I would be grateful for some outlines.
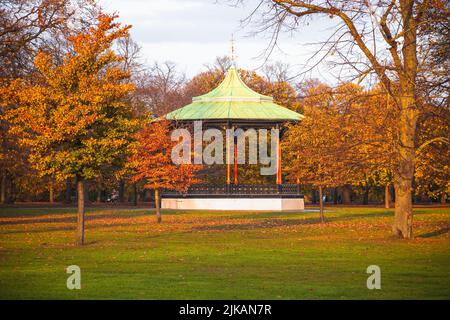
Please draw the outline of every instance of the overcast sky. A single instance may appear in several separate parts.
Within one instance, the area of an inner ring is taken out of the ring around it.
[[[259,57],[268,46],[268,35],[251,36],[255,29],[251,26],[242,27],[241,21],[246,18],[255,6],[256,0],[247,1],[245,6],[233,7],[225,0],[100,0],[100,4],[108,12],[117,12],[122,22],[133,26],[131,33],[133,38],[142,48],[142,56],[146,63],[170,61],[175,62],[181,71],[190,77],[205,69],[204,65],[214,62],[215,57],[229,55],[231,34],[234,34],[238,67],[251,70],[258,69],[264,62],[264,57]],[[280,50],[274,51],[270,57],[271,61],[282,61],[291,65],[294,73],[301,68],[311,54],[312,48],[306,45],[324,38],[329,32],[330,22],[325,19],[320,19],[307,27],[303,27],[295,35],[283,34],[279,42]],[[332,77],[326,72],[327,68],[323,67],[307,77],[315,77],[328,82],[333,82]]]

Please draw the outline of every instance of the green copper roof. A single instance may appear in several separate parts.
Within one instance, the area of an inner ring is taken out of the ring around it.
[[[240,78],[235,68],[230,68],[227,73],[225,78],[218,87],[206,94],[199,96],[193,98],[191,104],[166,114],[166,118],[172,120],[205,120],[209,119],[226,120],[239,119],[262,120],[272,120],[297,121],[303,118],[303,115],[284,107],[274,103],[272,97],[259,94],[248,87]]]

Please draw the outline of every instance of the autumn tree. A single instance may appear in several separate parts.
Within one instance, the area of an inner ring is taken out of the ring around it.
[[[242,79],[250,88],[259,93],[270,96],[274,97],[274,102],[294,111],[301,112],[299,102],[297,98],[297,93],[295,89],[288,81],[281,78],[275,78],[273,83],[270,78],[263,77],[254,71],[240,70],[240,75]]]
[[[282,61],[277,61],[273,63],[266,63],[263,67],[263,71],[262,71],[265,77],[268,81],[272,83],[279,82],[288,82],[293,78],[290,74],[290,70],[291,68],[289,64],[281,62]]]
[[[200,73],[196,75],[186,83],[183,89],[185,95],[189,104],[192,100],[192,97],[198,96],[204,94],[212,90],[217,87],[224,78],[226,70],[224,71],[219,68],[211,68],[208,70]]]
[[[413,234],[412,185],[414,173],[416,128],[421,111],[417,91],[417,80],[420,69],[435,43],[428,38],[421,36],[421,30],[437,25],[438,20],[448,25],[449,18],[445,0],[401,0],[381,1],[374,3],[370,1],[334,1],[312,0],[308,1],[288,0],[261,0],[255,11],[260,14],[260,30],[273,29],[272,46],[276,45],[278,34],[283,30],[293,30],[301,28],[302,23],[309,23],[311,18],[328,16],[338,22],[331,37],[319,46],[320,62],[327,58],[340,67],[345,66],[361,79],[374,73],[390,96],[398,109],[395,143],[396,154],[394,172],[394,182],[396,193],[395,216],[393,231],[395,235],[406,238],[411,238]],[[435,12],[447,12],[446,15],[437,16]]]
[[[358,118],[355,119],[355,126],[362,127],[360,138],[359,152],[365,152],[365,156],[362,160],[364,164],[366,181],[371,185],[375,187],[384,187],[384,192],[385,208],[389,208],[392,201],[391,196],[391,186],[394,180],[393,174],[395,166],[395,137],[397,133],[396,120],[398,110],[382,86],[378,85],[370,90],[365,91],[362,97],[361,109]]]
[[[449,105],[450,93],[450,61],[449,57],[450,47],[450,25],[449,21],[450,11],[448,0],[430,1],[431,7],[425,12],[426,16],[425,21],[430,23],[423,23],[419,31],[419,39],[426,39],[428,50],[424,52],[425,57],[421,59],[421,67],[419,70],[418,78],[419,96],[424,98],[427,104],[431,104],[445,108]],[[424,109],[425,113],[430,110]]]
[[[290,180],[294,182],[298,179],[299,183],[309,183],[319,187],[345,187],[349,185],[358,186],[363,189],[364,203],[368,202],[369,189],[384,186],[388,205],[389,186],[392,182],[393,154],[392,136],[395,131],[393,124],[395,109],[390,105],[385,93],[379,86],[367,91],[361,86],[351,83],[343,83],[333,88],[315,81],[304,83],[301,87],[300,103],[305,112],[305,119],[299,124],[291,128],[293,132],[289,133],[286,141],[287,157],[289,161]],[[304,140],[304,148],[300,145]]]
[[[184,74],[178,71],[176,64],[168,61],[167,62],[161,63],[156,62],[151,66],[143,70],[136,81],[136,91],[135,96],[145,103],[146,111],[151,113],[156,117],[158,117],[168,113],[190,102],[184,99],[183,91],[183,87],[185,83],[185,78]]]
[[[449,130],[450,110],[447,108],[438,107],[433,105],[426,105],[424,113],[419,120],[418,127],[418,144],[416,162],[415,176],[416,194],[424,194],[431,198],[440,198],[442,203],[445,203],[447,198],[450,193],[450,167],[449,163],[450,155],[450,134]]]
[[[56,37],[62,30],[67,31],[68,23],[74,23],[75,16],[80,16],[79,8],[73,1],[67,0],[49,0],[45,1],[29,0],[2,0],[0,14],[0,65],[2,65],[0,72],[1,78],[9,78],[26,74],[33,66],[33,59],[38,49],[44,46],[51,46],[54,42]],[[85,1],[79,5],[93,8]]]
[[[396,110],[388,96],[380,85],[366,91],[362,86],[350,83],[338,85],[333,91],[333,102],[339,111],[337,116],[342,117],[340,127],[335,129],[339,135],[351,135],[352,139],[345,150],[348,158],[358,159],[359,164],[353,168],[355,177],[351,184],[359,186],[363,189],[363,203],[368,204],[370,190],[376,187],[383,187],[385,192],[385,205],[389,208],[390,185],[392,184],[394,163],[394,136],[396,132],[395,122]]]
[[[320,221],[325,222],[323,211],[323,193],[325,188],[340,186],[350,182],[354,179],[355,168],[359,163],[356,159],[348,156],[348,150],[354,141],[351,128],[346,118],[340,111],[337,104],[333,103],[333,96],[331,88],[325,85],[320,85],[309,90],[309,96],[303,105],[305,118],[298,124],[289,126],[285,137],[282,143],[286,153],[285,160],[288,179],[294,183],[309,184],[319,189]]]
[[[127,80],[134,85],[134,90],[128,95],[124,101],[132,111],[134,118],[145,119],[151,111],[151,104],[142,95],[142,81],[146,76],[146,68],[141,59],[141,47],[129,36],[127,37],[118,39],[117,44],[117,52],[121,58],[121,67],[125,70],[130,73],[130,78]],[[98,179],[101,188],[102,184],[101,181],[106,181],[110,182],[116,180],[117,184],[110,189],[118,189],[119,202],[124,203],[127,201],[126,196],[127,187],[132,173],[128,165],[127,159],[130,154],[122,153],[125,158],[121,163],[125,163],[125,166],[117,167],[104,168],[101,179]],[[134,194],[134,204],[137,204],[137,192],[136,184],[133,184]]]
[[[14,130],[21,133],[21,142],[30,148],[30,161],[41,175],[57,175],[64,178],[75,176],[77,180],[78,208],[77,241],[79,245],[84,244],[84,223],[85,209],[84,204],[85,180],[97,177],[104,166],[109,166],[125,158],[121,155],[125,152],[139,123],[132,116],[132,111],[123,100],[134,88],[128,81],[129,73],[118,67],[121,59],[112,49],[114,41],[128,36],[129,26],[122,27],[119,23],[115,22],[116,16],[100,14],[96,25],[69,38],[73,50],[64,57],[63,61],[55,60],[53,54],[41,51],[36,57],[34,62],[37,70],[33,80],[25,79],[14,81],[9,90],[15,93],[17,108],[9,112],[9,119],[15,123]]]
[[[144,188],[154,189],[157,220],[158,224],[162,222],[160,206],[160,191],[163,189],[168,189],[180,191],[186,191],[191,184],[198,182],[195,174],[201,167],[197,165],[183,164],[176,165],[171,159],[172,149],[179,141],[172,141],[170,133],[171,129],[170,122],[165,120],[156,120],[145,125],[143,129],[136,134],[136,142],[133,149],[133,154],[130,159],[130,163],[133,167],[136,173],[132,179],[135,182],[144,182]]]
[[[14,99],[10,99],[9,88],[10,82],[22,77],[26,78],[32,76],[35,68],[33,60],[38,50],[45,48],[52,51],[55,57],[61,58],[67,51],[65,36],[71,33],[84,28],[92,23],[92,18],[97,5],[91,0],[49,0],[45,1],[27,0],[2,0],[0,4],[0,134],[1,141],[0,148],[0,173],[2,201],[12,202],[19,194],[14,194],[22,190],[28,190],[27,185],[29,178],[36,175],[28,162],[28,148],[24,145],[20,145],[18,136],[10,130],[10,123],[5,117],[8,111],[15,108]]]

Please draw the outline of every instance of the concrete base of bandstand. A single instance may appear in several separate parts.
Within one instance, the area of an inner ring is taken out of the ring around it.
[[[164,209],[191,210],[216,210],[239,211],[304,211],[304,198],[294,198],[268,197],[260,198],[256,197],[248,198],[209,198],[205,197],[191,198],[168,197],[161,200],[161,208]]]

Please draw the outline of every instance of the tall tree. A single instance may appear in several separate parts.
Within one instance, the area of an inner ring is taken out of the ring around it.
[[[62,57],[67,50],[63,36],[83,28],[92,22],[92,13],[96,8],[95,2],[88,0],[1,0],[0,5],[0,134],[1,141],[0,148],[0,177],[2,188],[2,201],[14,201],[20,190],[29,190],[22,182],[26,184],[30,177],[35,175],[28,162],[28,151],[26,146],[19,145],[18,136],[10,131],[10,123],[5,118],[5,114],[16,106],[7,91],[11,80],[21,77],[28,77],[33,74],[34,66],[33,60],[38,50],[44,47],[54,52],[55,56]]]
[[[371,185],[379,187],[384,187],[385,199],[385,208],[389,208],[391,203],[391,186],[393,182],[393,173],[395,166],[395,137],[397,133],[395,118],[396,119],[398,110],[382,86],[379,85],[374,88],[366,92],[363,98],[362,109],[362,113],[359,118],[355,121],[357,125],[362,126],[364,130],[361,130],[362,146],[361,150],[366,151],[366,155],[364,159],[366,169],[366,173]]]
[[[303,104],[305,118],[298,124],[289,126],[286,137],[283,142],[283,147],[286,151],[285,162],[289,180],[295,183],[309,184],[319,189],[319,201],[321,222],[325,221],[323,210],[323,196],[325,188],[340,186],[355,180],[355,168],[361,163],[356,159],[350,156],[348,151],[354,142],[351,121],[339,108],[340,106],[333,101],[334,97],[331,88],[322,84],[308,90],[308,97]]]
[[[416,128],[421,111],[418,101],[417,82],[419,68],[427,58],[427,54],[434,43],[426,37],[419,37],[421,29],[437,24],[433,12],[445,10],[445,0],[392,0],[373,3],[369,1],[279,0],[261,0],[256,11],[262,14],[260,21],[266,29],[273,26],[274,33],[272,45],[276,44],[277,35],[285,26],[290,30],[299,28],[302,22],[307,22],[312,17],[327,16],[338,21],[334,34],[321,46],[324,55],[322,60],[328,56],[338,57],[337,65],[345,65],[362,78],[374,72],[398,108],[397,129],[395,137],[396,158],[394,169],[394,183],[396,192],[395,215],[393,230],[395,235],[410,239],[413,235],[412,185],[414,173]],[[448,14],[437,18],[448,25],[450,19]]]
[[[36,72],[33,81],[26,79],[13,81],[9,89],[15,93],[17,108],[9,112],[9,119],[15,123],[14,130],[19,131],[21,135],[21,142],[30,148],[30,161],[41,175],[54,175],[64,178],[76,176],[77,181],[78,207],[77,242],[81,246],[84,242],[84,218],[85,214],[84,201],[85,180],[98,177],[103,167],[113,164],[119,166],[130,142],[140,122],[132,117],[132,110],[123,100],[134,88],[128,81],[129,73],[118,66],[122,59],[112,50],[114,41],[128,36],[129,25],[124,27],[114,21],[117,16],[99,14],[97,23],[84,32],[80,32],[68,38],[73,50],[64,57],[63,61],[56,60],[52,53],[40,52],[35,59]]]
[[[347,85],[347,90],[341,90],[343,86],[339,86],[335,98],[341,105],[340,109],[342,113],[346,115],[350,121],[348,124],[352,134],[353,146],[347,150],[349,156],[353,157],[359,161],[357,177],[353,183],[362,186],[364,190],[364,204],[368,203],[369,190],[375,187],[384,187],[385,193],[386,207],[389,207],[390,186],[392,183],[392,175],[395,155],[394,136],[396,134],[395,119],[397,111],[382,86],[376,86],[370,90],[362,91],[362,88],[355,85]]]
[[[158,120],[147,124],[142,130],[137,133],[132,157],[129,162],[136,172],[132,180],[134,182],[143,182],[145,188],[154,190],[157,221],[160,224],[162,220],[160,206],[160,191],[163,189],[170,189],[180,191],[186,191],[191,184],[198,182],[195,174],[202,167],[198,165],[182,164],[178,165],[174,164],[171,158],[172,148],[178,143],[171,140],[170,133],[171,128],[169,122],[165,120]]]
[[[425,112],[419,120],[418,129],[418,138],[419,146],[417,150],[415,177],[416,194],[424,194],[431,198],[440,198],[442,203],[445,203],[447,198],[450,193],[450,167],[449,163],[450,155],[450,129],[449,125],[450,119],[450,109],[429,105],[425,105]]]
[[[137,81],[137,86],[136,95],[140,100],[145,102],[147,112],[151,112],[156,117],[162,116],[169,112],[180,107],[190,102],[184,101],[183,86],[185,82],[185,75],[177,71],[176,64],[169,62],[165,62],[163,63],[155,63],[149,68],[142,73]]]

